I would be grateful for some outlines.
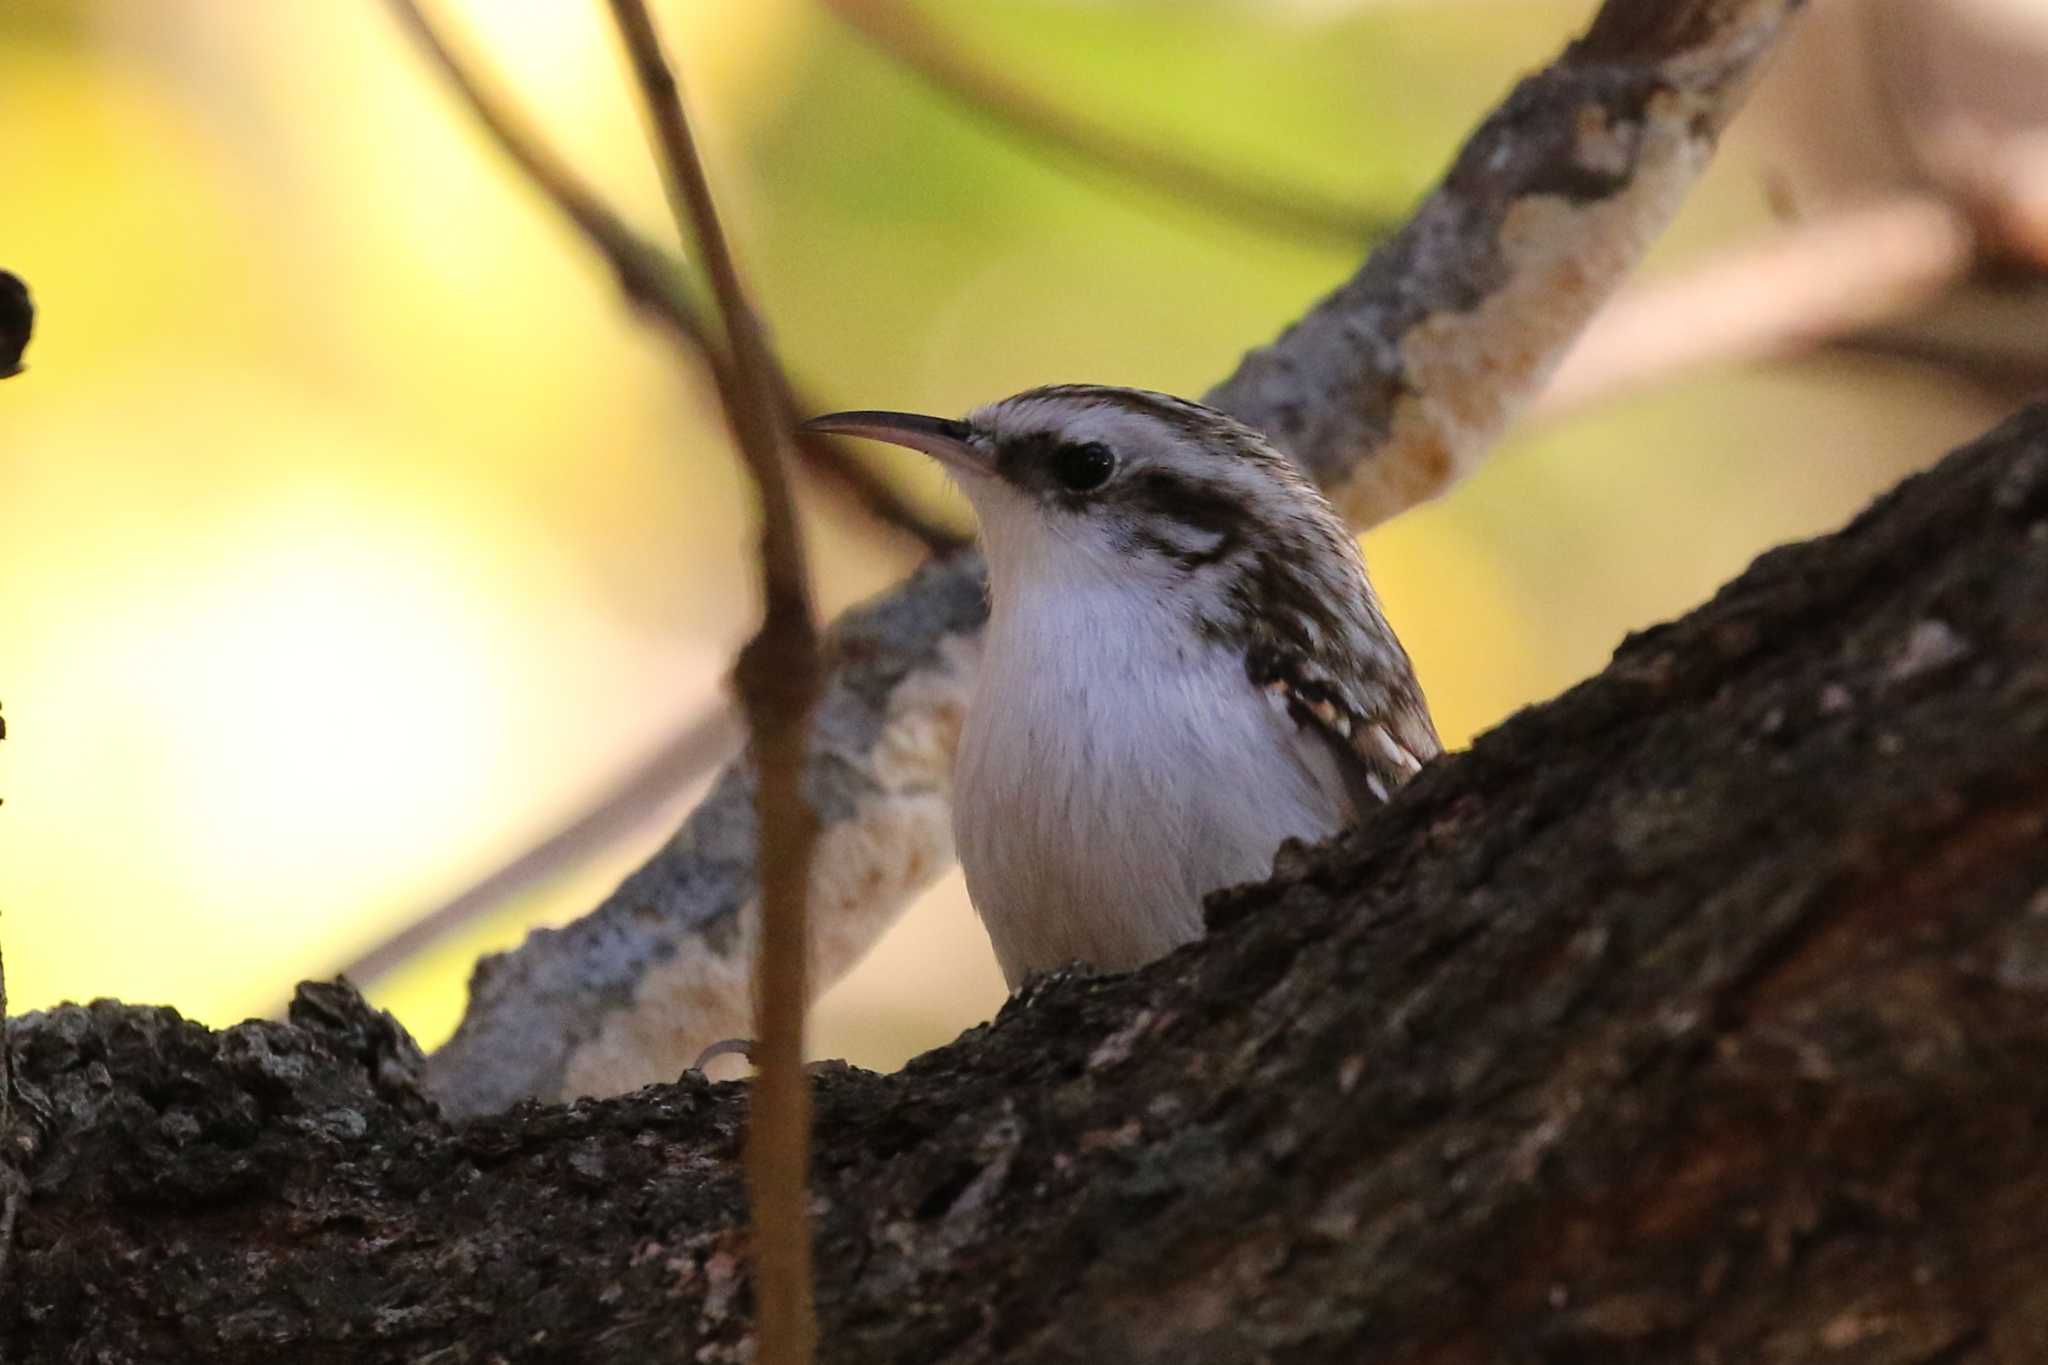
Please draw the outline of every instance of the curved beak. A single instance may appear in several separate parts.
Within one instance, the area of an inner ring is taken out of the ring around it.
[[[995,472],[993,458],[974,442],[972,430],[965,422],[903,412],[862,410],[827,414],[802,422],[803,431],[865,438],[884,442],[923,452],[960,474],[989,476]]]

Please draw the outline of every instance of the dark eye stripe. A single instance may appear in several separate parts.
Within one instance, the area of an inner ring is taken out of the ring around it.
[[[1251,514],[1245,504],[1227,490],[1203,481],[1191,480],[1169,471],[1154,469],[1138,475],[1127,483],[1125,497],[1134,510],[1192,527],[1227,539],[1243,532]]]

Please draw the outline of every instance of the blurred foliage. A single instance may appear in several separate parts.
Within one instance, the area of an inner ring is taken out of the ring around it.
[[[0,8],[0,263],[27,278],[42,310],[29,372],[0,390],[0,706],[0,920],[16,1009],[102,994],[169,1002],[214,1023],[260,1010],[518,849],[713,698],[752,602],[744,503],[704,386],[623,312],[601,267],[505,167],[372,4],[261,6],[231,0],[43,1]],[[1199,392],[1355,265],[1354,251],[1261,233],[1042,157],[922,86],[804,0],[662,5],[743,260],[792,367],[825,403],[951,411],[1033,383],[1084,378]],[[1685,609],[1767,544],[1826,527],[1980,419],[1921,384],[1811,367],[1710,377],[1520,440],[1465,490],[1368,538],[1368,558],[1453,743],[1598,667],[1623,631]],[[1224,167],[1245,165],[1393,212],[1423,192],[1472,121],[1584,19],[1589,3],[998,3],[927,5],[962,43],[1063,100]],[[650,230],[666,221],[608,31],[593,10],[536,0],[444,3],[560,146]],[[987,1015],[1001,986],[955,879],[935,893],[819,1011],[816,1051],[886,1065]],[[431,1044],[453,1024],[474,955],[589,907],[674,823],[681,800],[632,842],[421,958],[377,991]],[[1659,257],[1668,266],[1764,225],[1764,135],[1741,135]],[[908,564],[839,507],[813,502],[822,597],[834,609],[891,583]],[[955,518],[966,515],[930,470],[906,457],[891,474]]]

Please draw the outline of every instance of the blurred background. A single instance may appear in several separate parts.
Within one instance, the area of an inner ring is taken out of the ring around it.
[[[15,0],[0,9],[0,265],[27,279],[41,311],[26,373],[0,390],[0,926],[13,1010],[103,995],[171,1004],[214,1025],[275,1008],[297,978],[327,974],[559,827],[658,745],[723,703],[722,674],[755,613],[748,507],[709,389],[622,308],[604,268],[486,140],[378,4]],[[1364,243],[1329,229],[1251,220],[1020,138],[1001,116],[941,91],[845,20],[868,6],[801,0],[658,3],[741,258],[789,365],[820,403],[952,412],[1035,383],[1087,379],[1198,393],[1355,267]],[[1975,258],[1886,330],[1814,349],[1807,335],[1580,400],[1524,427],[1469,485],[1367,537],[1367,559],[1453,744],[1598,669],[1625,632],[1685,611],[1768,546],[1835,526],[1888,485],[1991,423],[2034,386],[2024,344],[2044,334],[2023,267]],[[1060,108],[1228,176],[1233,167],[1371,215],[1399,216],[1517,75],[1549,59],[1595,8],[1591,0],[979,0],[914,8],[953,47]],[[2031,97],[2041,4],[1970,0],[1942,6],[1839,2],[1812,16],[1645,273],[1672,282],[1835,213],[1908,195],[1963,196],[1955,158],[2033,111],[1977,108]],[[672,238],[613,35],[598,7],[552,0],[446,0],[435,6],[563,150],[653,237]],[[814,1052],[886,1068],[992,1014],[1003,989],[955,875],[929,894],[815,1013]],[[688,810],[685,791],[640,809],[630,829],[366,985],[431,1047],[454,1025],[473,958],[592,907]],[[833,612],[899,579],[914,550],[815,489],[806,498],[822,606]],[[932,515],[966,527],[966,509],[914,455],[876,465]],[[1966,307],[2001,309],[1995,364],[1956,339]]]

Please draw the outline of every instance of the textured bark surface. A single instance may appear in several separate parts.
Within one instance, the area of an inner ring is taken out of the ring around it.
[[[1288,852],[1275,882],[1217,898],[1212,937],[1130,977],[1045,979],[984,1026],[889,1077],[829,1066],[818,1074],[819,1300],[827,1361],[2037,1361],[2048,1358],[2048,410],[2036,410],[1891,495],[1840,535],[1771,553],[1694,615],[1628,641],[1607,672],[1430,767],[1366,828],[1328,848]],[[745,1091],[691,1077],[621,1097],[448,1124],[419,1099],[417,1052],[344,989],[304,991],[293,1021],[210,1033],[163,1011],[102,1004],[13,1020],[17,1135],[29,1179],[0,1327],[6,1361],[745,1360],[749,1310],[738,1159]]]

